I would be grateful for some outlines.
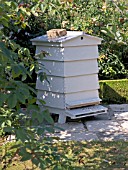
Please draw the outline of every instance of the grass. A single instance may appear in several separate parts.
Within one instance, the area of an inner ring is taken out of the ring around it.
[[[120,79],[116,80],[102,80],[99,82],[100,86],[100,94],[99,92],[100,97],[103,101],[104,102],[116,104],[128,103],[128,79]]]
[[[100,142],[101,141],[91,142],[84,142],[86,141],[79,142],[72,141],[68,142],[60,142],[56,144],[58,148],[60,153],[68,156],[68,158],[71,158],[73,162],[72,165],[72,169],[77,170],[104,170],[102,169],[109,170],[128,170],[128,142],[124,141]],[[16,156],[13,160],[12,162],[6,170],[33,170],[31,161],[21,162],[19,156]],[[1,144],[0,148],[1,154],[3,151],[3,147]],[[9,150],[9,147],[13,145],[13,144],[9,143],[11,144],[7,144]],[[0,169],[2,169],[2,165],[0,165]]]

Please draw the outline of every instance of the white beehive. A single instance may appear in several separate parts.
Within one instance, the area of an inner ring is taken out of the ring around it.
[[[72,118],[76,118],[99,114],[106,113],[107,109],[99,105],[100,101],[98,91],[99,87],[98,78],[98,65],[97,61],[98,55],[98,44],[101,44],[102,39],[88,35],[83,32],[73,31],[67,31],[67,35],[62,37],[53,38],[49,39],[47,35],[40,36],[32,40],[33,45],[36,45],[36,54],[40,53],[42,50],[48,52],[50,55],[43,60],[39,60],[39,63],[43,64],[47,72],[49,84],[45,79],[42,83],[38,77],[37,78],[36,87],[38,91],[37,99],[42,99],[46,101],[46,108],[48,108],[51,113],[59,114],[59,122],[61,123],[65,122],[66,116],[68,116]],[[44,68],[40,67],[40,71]],[[40,103],[37,101],[38,105]]]

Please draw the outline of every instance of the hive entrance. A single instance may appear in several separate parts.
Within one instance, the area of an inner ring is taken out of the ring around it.
[[[90,106],[86,106],[80,107],[69,109],[68,108],[66,112],[67,116],[68,116],[72,118],[73,119],[77,118],[88,117],[97,115],[107,113],[107,108],[104,107],[100,105],[92,105]]]

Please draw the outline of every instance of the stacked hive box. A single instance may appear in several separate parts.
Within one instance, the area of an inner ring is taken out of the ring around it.
[[[54,38],[49,38],[45,35],[36,38],[32,40],[34,46],[36,44],[36,54],[40,53],[42,50],[47,52],[51,54],[44,59],[39,61],[44,67],[48,76],[48,83],[45,79],[42,83],[39,78],[37,78],[36,87],[38,89],[38,93],[37,98],[42,99],[46,101],[46,108],[48,108],[51,113],[59,114],[59,122],[64,123],[67,115],[72,118],[76,118],[88,116],[97,114],[106,113],[106,108],[99,105],[100,101],[98,93],[99,86],[98,79],[98,65],[97,61],[98,55],[98,44],[101,44],[101,39],[99,38],[88,35],[82,32],[72,31],[68,31],[66,36]],[[40,104],[39,102],[36,103]]]

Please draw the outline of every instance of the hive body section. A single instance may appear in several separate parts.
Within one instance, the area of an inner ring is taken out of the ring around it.
[[[98,66],[97,62],[98,54],[97,46],[91,46],[93,47],[88,46],[76,47],[64,47],[66,48],[58,47],[47,47],[37,46],[37,52],[38,54],[41,50],[46,51],[51,55],[47,56],[44,60],[39,60],[40,65],[40,69],[42,70],[41,65],[44,65],[45,70],[44,70],[48,76],[47,77],[48,81],[44,80],[45,81],[41,82],[39,76],[37,79],[36,87],[38,90],[38,95],[37,97],[46,101],[46,106],[51,107],[59,108],[61,109],[65,109],[67,108],[69,103],[73,103],[77,102],[78,103],[82,101],[97,99],[97,102],[101,101],[100,100],[98,94],[99,85],[98,80]]]

